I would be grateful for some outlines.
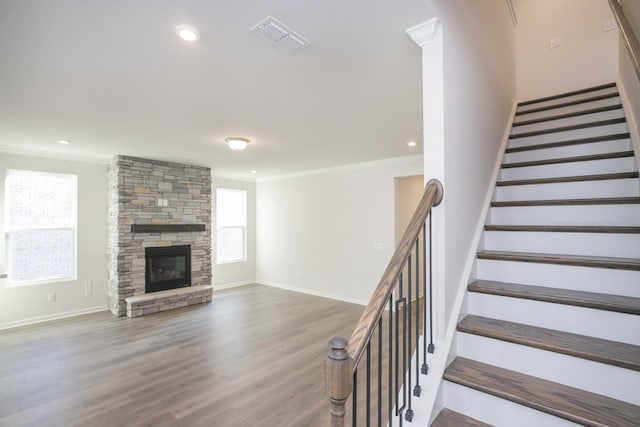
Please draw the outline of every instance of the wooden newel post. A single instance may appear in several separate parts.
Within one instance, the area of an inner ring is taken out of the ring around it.
[[[350,358],[346,348],[348,344],[347,340],[341,337],[334,337],[329,342],[330,351],[324,367],[325,385],[325,389],[330,401],[331,427],[343,427],[346,410],[345,406],[348,398],[352,391],[353,365],[353,360]]]

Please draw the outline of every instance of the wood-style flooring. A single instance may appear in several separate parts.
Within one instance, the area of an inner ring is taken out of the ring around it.
[[[329,426],[328,405],[323,389],[322,364],[328,351],[327,342],[334,335],[349,337],[362,311],[360,306],[258,285],[250,285],[222,291],[214,291],[213,303],[132,319],[115,317],[107,312],[87,315],[9,330],[0,331],[0,426],[301,426]]]

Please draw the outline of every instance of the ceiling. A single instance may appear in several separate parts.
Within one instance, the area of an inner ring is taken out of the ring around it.
[[[425,0],[321,0],[313,1],[287,0],[3,0],[0,4],[0,150],[7,152],[31,152],[74,158],[107,159],[119,154],[211,166],[218,175],[244,178],[267,177],[351,163],[422,153],[421,60],[419,47],[405,34],[405,30],[432,17]],[[289,26],[313,43],[295,55],[284,53],[248,31],[269,14]],[[200,39],[190,45],[176,37],[175,26],[189,23],[200,31]],[[244,136],[252,141],[244,152],[231,151],[223,141],[228,136]],[[419,142],[413,149],[406,145],[410,139]],[[56,141],[70,139],[71,145],[62,146]]]

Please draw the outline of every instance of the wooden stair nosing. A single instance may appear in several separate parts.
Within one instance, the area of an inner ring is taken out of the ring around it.
[[[623,343],[545,328],[518,323],[471,315],[468,315],[457,324],[458,331],[539,349],[567,355],[636,371],[640,371],[640,346]]]
[[[539,225],[500,225],[488,224],[483,228],[487,231],[521,232],[548,232],[571,233],[597,233],[620,234],[640,234],[640,227],[626,226],[561,226]]]
[[[640,271],[640,259],[592,256],[553,254],[534,253],[524,252],[490,251],[486,250],[477,252],[478,259],[493,260],[513,262],[522,262],[586,267],[636,271]]]
[[[493,427],[492,425],[488,424],[454,411],[444,407],[430,426],[433,427]]]
[[[525,167],[539,166],[556,164],[581,162],[614,159],[632,157],[634,157],[634,151],[630,150],[623,151],[588,155],[557,158],[522,162],[506,163],[501,164],[501,168],[505,169]]]
[[[545,302],[566,305],[630,314],[640,315],[640,298],[565,289],[484,280],[477,280],[468,285],[468,290],[471,292],[487,294]]]
[[[519,180],[497,181],[496,184],[497,187],[524,185],[532,185],[547,184],[562,183],[577,182],[592,181],[609,180],[628,179],[639,178],[639,172],[623,172],[621,173],[602,174],[573,176],[563,177],[541,178]]]
[[[640,420],[640,407],[626,402],[512,371],[504,369],[469,359],[458,357],[446,368],[444,378],[449,381],[486,393],[580,424],[591,427],[615,426],[620,427],[637,427]]]
[[[626,123],[626,117],[619,118],[596,121],[571,125],[554,128],[533,131],[510,135],[508,139],[515,139],[536,136],[570,131],[590,128],[595,127],[605,126]]]
[[[519,147],[507,147],[504,153],[511,153],[541,149],[556,148],[560,147],[585,144],[621,140],[625,140],[630,138],[630,132],[622,133],[591,137],[545,143],[521,146]]]
[[[518,107],[523,106],[530,105],[535,103],[544,102],[556,99],[583,94],[600,90],[616,87],[616,82],[611,82],[613,83],[609,83],[591,87],[573,91],[567,92],[562,93],[554,95],[530,100],[518,103]]]
[[[619,96],[619,92],[610,93],[582,99],[540,107],[534,108],[528,110],[520,111],[516,111],[515,116],[527,114],[540,112],[560,108],[582,104],[592,102],[613,98]]]
[[[613,105],[605,106],[563,114],[548,116],[535,119],[521,121],[512,123],[512,127],[516,127],[533,124],[541,123],[549,121],[558,120],[592,114],[610,111],[618,110],[623,108],[622,104],[615,104]]]
[[[528,200],[504,201],[495,201],[491,202],[491,207],[524,207],[547,206],[582,206],[605,205],[617,205],[640,204],[640,197],[613,197],[611,198],[592,198],[570,199]]]

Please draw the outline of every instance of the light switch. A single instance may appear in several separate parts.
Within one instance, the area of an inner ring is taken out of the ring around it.
[[[554,38],[550,40],[549,44],[549,48],[552,49],[554,49],[560,47],[561,43],[561,39],[558,37],[559,38]]]

